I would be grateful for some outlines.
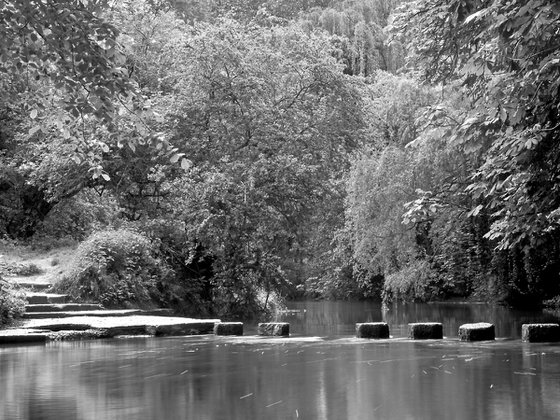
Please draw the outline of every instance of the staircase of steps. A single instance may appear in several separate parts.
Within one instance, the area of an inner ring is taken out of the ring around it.
[[[67,303],[69,300],[69,296],[64,294],[58,294],[43,292],[37,292],[29,291],[25,293],[28,304],[58,304]]]
[[[25,291],[25,296],[27,303],[25,307],[26,311],[23,318],[28,319],[64,318],[81,316],[110,317],[119,317],[137,315],[172,316],[173,314],[172,309],[161,308],[148,310],[140,309],[105,309],[102,304],[94,303],[78,303],[70,301],[70,296],[63,294],[56,294],[47,292]]]
[[[218,319],[198,319],[173,316],[173,311],[165,308],[147,310],[139,309],[121,309],[117,310],[105,309],[101,304],[72,302],[69,295],[49,293],[50,285],[33,283],[18,283],[25,295],[27,302],[23,323],[20,327],[0,331],[0,344],[6,344],[36,342],[45,342],[55,340],[70,340],[100,338],[108,338],[120,335],[182,335],[205,334],[211,333]]]

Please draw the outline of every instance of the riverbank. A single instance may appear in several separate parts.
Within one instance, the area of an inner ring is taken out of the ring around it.
[[[26,301],[23,319],[19,319],[10,327],[0,331],[0,344],[4,344],[109,338],[134,335],[161,336],[205,334],[212,332],[215,324],[220,319],[202,319],[174,316],[174,312],[167,308],[143,309],[138,308],[110,310],[95,302],[87,303],[72,302],[72,298],[68,295],[50,293],[51,288],[59,280],[75,249],[70,247],[46,251],[40,251],[24,247],[8,247],[3,245],[0,254],[0,274],[14,289],[17,295]]]

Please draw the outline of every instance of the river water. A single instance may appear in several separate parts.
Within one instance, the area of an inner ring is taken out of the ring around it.
[[[160,338],[145,337],[21,346],[0,347],[0,419],[13,420],[160,419],[226,420],[327,419],[331,420],[394,419],[560,419],[560,344],[530,344],[519,341],[521,324],[529,322],[558,322],[558,318],[538,312],[517,312],[485,305],[463,304],[431,304],[399,305],[384,313],[378,304],[363,302],[296,302],[288,306],[297,311],[281,317],[289,322],[292,334],[289,338],[260,338],[253,336],[257,326],[246,323],[246,336],[233,338],[207,336]],[[456,339],[459,324],[479,321],[493,322],[496,326],[497,341],[467,344]],[[406,339],[406,324],[421,321],[444,322],[444,340],[412,341]],[[392,340],[366,340],[354,338],[355,322],[382,321],[389,322]]]

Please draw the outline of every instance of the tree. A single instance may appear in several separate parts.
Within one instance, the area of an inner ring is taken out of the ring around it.
[[[435,99],[429,90],[421,87],[411,79],[393,76],[381,71],[376,73],[375,78],[365,92],[369,129],[369,142],[355,158],[347,182],[347,196],[345,206],[346,225],[343,232],[343,240],[349,244],[350,253],[345,263],[353,265],[354,279],[366,295],[379,297],[381,293],[382,279],[403,269],[418,259],[423,259],[432,252],[427,244],[428,232],[420,231],[430,227],[425,223],[412,227],[401,224],[404,205],[415,197],[417,188],[429,189],[433,184],[433,175],[426,165],[419,164],[420,154],[408,145],[416,136],[418,125],[417,118],[425,107]]]
[[[125,60],[116,41],[118,31],[99,16],[103,9],[103,2],[71,0],[26,1],[14,0],[1,0],[0,5],[0,38],[2,42],[0,46],[0,70],[4,84],[12,76],[22,76],[19,81],[25,92],[32,89],[31,82],[35,80],[47,79],[56,89],[63,90],[54,99],[60,101],[63,108],[75,118],[91,115],[106,123],[111,121],[119,96],[126,96],[132,89],[124,64]],[[40,110],[44,108],[45,102],[53,99],[53,94],[45,91],[41,98],[35,96],[29,106],[31,118],[36,118]],[[1,90],[6,90],[7,86],[3,85]]]
[[[350,0],[346,1],[334,2],[328,7],[311,9],[304,15],[304,19],[314,27],[320,28],[337,37],[337,43],[342,51],[342,58],[346,66],[345,70],[346,74],[369,76],[379,69],[392,72],[396,72],[402,65],[402,46],[397,42],[389,43],[385,29],[388,24],[389,16],[400,1],[396,0]]]
[[[309,33],[297,26],[265,28],[251,24],[242,24],[226,19],[215,25],[203,24],[195,26],[183,51],[184,62],[175,68],[178,93],[168,97],[165,114],[172,130],[168,137],[177,149],[192,161],[192,171],[187,179],[181,180],[176,188],[183,202],[180,206],[190,237],[196,237],[215,258],[216,274],[227,292],[242,284],[267,288],[288,279],[300,281],[305,268],[327,248],[332,230],[321,229],[327,220],[340,224],[343,192],[337,180],[348,168],[348,153],[361,143],[363,123],[358,83],[344,76],[339,65],[333,57],[331,39],[322,33]],[[234,296],[228,292],[223,296]]]
[[[484,210],[490,214],[492,224],[484,237],[496,243],[494,259],[497,265],[496,272],[502,283],[513,283],[508,293],[528,301],[558,294],[556,269],[558,264],[556,257],[543,265],[544,255],[554,255],[559,234],[557,214],[559,205],[558,182],[558,123],[559,49],[560,6],[554,1],[543,0],[521,1],[450,1],[429,0],[411,2],[395,21],[395,27],[403,34],[411,48],[410,61],[422,70],[427,80],[460,86],[470,100],[469,112],[457,125],[450,139],[460,149],[477,154],[483,152],[483,161],[473,172],[465,191],[476,201],[471,215]]]

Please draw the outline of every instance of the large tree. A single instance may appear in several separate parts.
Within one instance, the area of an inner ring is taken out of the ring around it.
[[[470,102],[461,117],[451,124],[445,135],[454,147],[474,156],[481,156],[481,162],[472,172],[469,185],[462,190],[473,198],[473,207],[469,215],[490,214],[491,224],[485,236],[495,242],[494,262],[496,266],[495,275],[508,285],[510,295],[541,298],[558,292],[558,267],[557,246],[560,233],[559,213],[560,199],[558,178],[560,119],[558,108],[560,79],[560,6],[556,1],[542,0],[519,1],[491,0],[451,1],[421,0],[409,3],[396,19],[395,25],[410,47],[410,65],[420,69],[428,81],[451,85],[462,90]]]

